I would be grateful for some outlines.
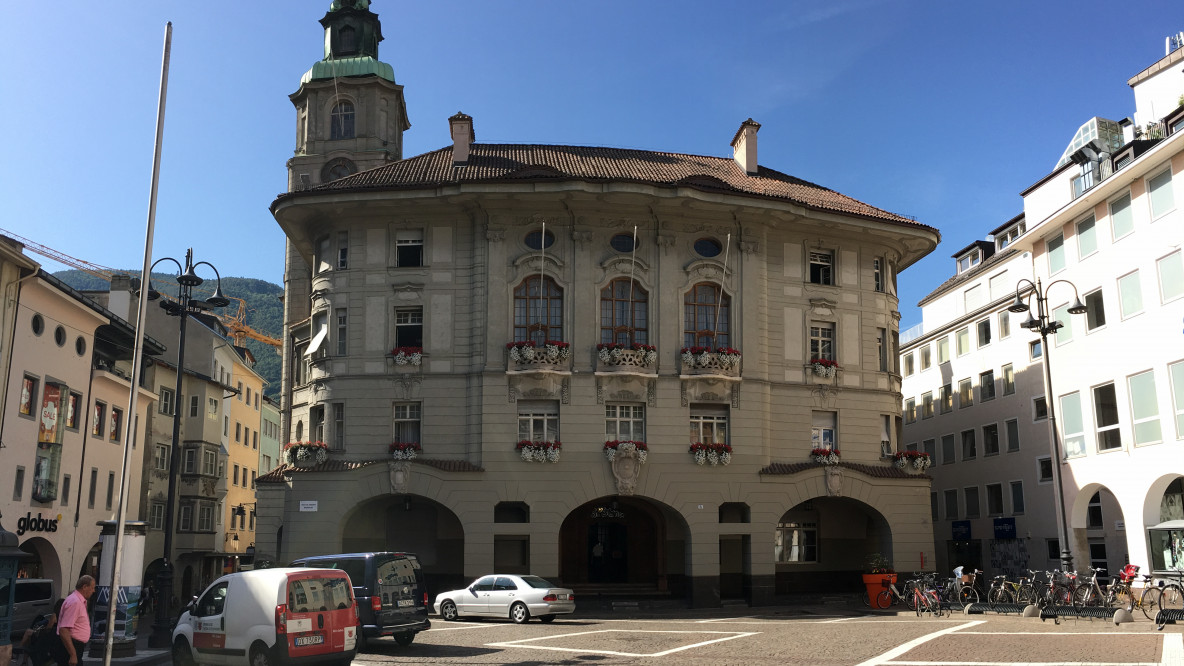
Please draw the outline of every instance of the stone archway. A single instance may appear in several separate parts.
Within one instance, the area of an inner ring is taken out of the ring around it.
[[[33,557],[19,563],[22,577],[51,579],[55,581],[63,581],[61,563],[53,546],[49,541],[41,537],[32,537],[20,544],[19,549]],[[67,589],[72,590],[74,581],[66,581],[59,592]]]
[[[1105,568],[1109,577],[1121,569],[1123,565],[1130,561],[1126,531],[1135,527],[1136,523],[1128,527],[1122,503],[1107,486],[1096,483],[1088,483],[1078,490],[1068,510],[1070,548],[1074,556],[1074,565],[1079,571],[1087,572],[1086,566]]]
[[[890,563],[893,559],[893,543],[890,525],[885,517],[872,506],[848,497],[816,497],[800,503],[784,512],[774,527],[775,594],[832,591],[859,591],[862,586],[861,575],[870,557],[878,553]]]
[[[687,568],[689,533],[685,521],[672,509],[642,497],[607,496],[584,504],[571,511],[562,523],[559,534],[560,565],[559,577],[565,585],[588,588],[631,590],[637,593],[654,592],[683,596],[687,590]]]
[[[432,593],[462,587],[468,582],[464,575],[464,529],[456,514],[444,505],[425,497],[412,495],[385,495],[362,501],[347,513],[342,523],[341,544],[340,552],[400,551],[416,554],[422,567],[428,592]]]

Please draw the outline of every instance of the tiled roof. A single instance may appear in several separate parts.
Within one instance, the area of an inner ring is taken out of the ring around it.
[[[870,477],[879,478],[932,478],[926,474],[912,474],[898,468],[894,465],[869,465],[856,463],[840,462],[838,466],[856,471]],[[813,462],[775,463],[770,464],[758,472],[762,475],[791,475],[819,468],[819,464]]]
[[[350,461],[330,459],[323,463],[307,467],[300,467],[284,464],[256,478],[256,483],[284,483],[286,475],[293,474],[350,471],[388,462],[386,458],[376,460]],[[454,460],[417,458],[413,462],[433,467],[446,472],[484,472],[484,469],[465,460]]]
[[[549,145],[473,143],[468,160],[463,166],[454,166],[451,146],[365,171],[303,191],[281,194],[276,202],[289,197],[331,192],[429,188],[467,183],[519,182],[573,180],[596,182],[626,181],[665,187],[682,187],[787,200],[818,210],[848,214],[900,224],[929,228],[909,218],[879,209],[827,188],[763,167],[754,175],[747,174],[733,159],[619,148]]]
[[[957,285],[978,277],[985,272],[991,270],[999,264],[1017,253],[1017,249],[1010,247],[996,253],[968,271],[952,276],[919,301],[917,305],[922,306],[953,289]]]

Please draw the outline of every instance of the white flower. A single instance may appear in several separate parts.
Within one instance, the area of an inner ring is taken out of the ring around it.
[[[644,352],[644,359],[643,363],[645,366],[649,366],[653,365],[656,361],[657,357],[657,352],[653,350],[648,350]]]
[[[610,357],[611,351],[607,348],[601,348],[598,353],[599,360],[603,363],[610,363]]]
[[[547,361],[551,363],[555,363],[559,360],[560,352],[559,346],[551,345],[545,345],[545,353]]]
[[[551,448],[546,450],[545,458],[547,462],[557,463],[560,458],[560,450],[555,448]]]
[[[417,366],[421,365],[422,359],[422,354],[418,352],[410,354],[409,360],[411,365]]]
[[[694,456],[695,460],[698,465],[704,465],[707,459],[705,451],[699,450],[694,452]]]
[[[533,447],[528,446],[524,446],[520,451],[520,455],[523,460],[529,462],[533,460]]]
[[[569,346],[567,347],[558,347],[559,359],[562,361],[566,361],[570,358],[571,354],[571,350]]]
[[[638,453],[638,459],[642,464],[646,463],[648,456],[648,451],[644,450],[640,450]]]
[[[403,352],[399,352],[395,357],[396,364],[401,366],[408,364],[408,358]]]
[[[512,346],[509,351],[509,357],[512,361],[517,362],[521,362],[522,358],[517,346]]]
[[[694,356],[691,352],[687,351],[688,352],[682,352],[681,357],[682,362],[685,367],[694,367]]]
[[[725,451],[720,454],[720,461],[722,465],[729,465],[731,460],[731,453]]]
[[[927,457],[918,457],[914,459],[914,467],[919,470],[924,470],[928,468],[931,464],[931,460]]]
[[[620,364],[623,354],[623,350],[619,348],[613,348],[610,353],[611,358],[613,363]]]
[[[607,458],[610,462],[614,461],[616,454],[616,450],[609,448],[604,450]]]
[[[908,462],[905,458],[901,457],[895,461],[895,465],[900,469],[906,469]]]
[[[702,352],[697,356],[696,361],[698,366],[702,368],[706,368],[709,364],[712,356],[710,352]]]
[[[315,454],[317,463],[323,463],[327,461],[328,456],[327,451],[323,448],[318,447]]]
[[[707,456],[708,460],[712,466],[718,465],[719,461],[719,454],[715,451],[708,451]]]
[[[522,360],[527,361],[531,361],[535,359],[536,353],[535,348],[528,346],[524,346],[519,348],[518,347]]]

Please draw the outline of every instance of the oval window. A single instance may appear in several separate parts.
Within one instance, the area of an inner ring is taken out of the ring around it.
[[[87,346],[86,340],[82,336],[78,336],[76,340],[75,345],[75,349],[78,356],[82,356],[85,355]]]
[[[702,238],[695,241],[694,246],[695,252],[701,256],[706,257],[714,257],[719,255],[723,250],[722,246],[718,240],[711,238]]]
[[[616,234],[610,240],[610,246],[615,250],[619,252],[626,253],[632,252],[635,248],[634,239],[632,234]]]
[[[555,237],[551,232],[544,232],[540,230],[531,232],[526,235],[525,242],[528,248],[535,250],[551,247],[554,243]]]
[[[32,330],[35,335],[40,336],[44,329],[44,322],[42,316],[36,313],[32,318],[31,324]]]
[[[63,326],[58,325],[55,329],[54,338],[56,344],[60,347],[64,346],[67,338],[66,332]]]

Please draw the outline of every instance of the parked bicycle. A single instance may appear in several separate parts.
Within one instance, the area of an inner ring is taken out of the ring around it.
[[[1157,629],[1161,631],[1169,620],[1165,617],[1164,611],[1176,611],[1184,614],[1184,569],[1175,567],[1176,574],[1168,574],[1176,579],[1176,582],[1170,582],[1162,585],[1158,601],[1158,611],[1156,618]]]
[[[886,608],[894,604],[903,603],[911,610],[915,610],[916,599],[915,590],[924,575],[924,572],[914,572],[914,577],[903,584],[901,589],[897,589],[895,584],[886,579],[882,583],[885,589],[879,593],[877,599],[879,608]]]
[[[926,574],[913,589],[914,608],[918,618],[927,612],[939,618],[943,612],[942,600],[936,589],[936,574]]]
[[[1036,602],[1036,592],[1028,577],[1022,577],[1016,582],[1008,581],[1006,575],[999,575],[994,578],[991,586],[987,593],[987,599],[989,606],[993,608],[1002,604],[1019,604],[1025,606]]]
[[[1100,568],[1086,567],[1091,574],[1089,581],[1078,586],[1074,591],[1072,596],[1074,609],[1079,612],[1085,607],[1102,607],[1107,604],[1107,592],[1098,581],[1098,577],[1105,574],[1106,568]]]

